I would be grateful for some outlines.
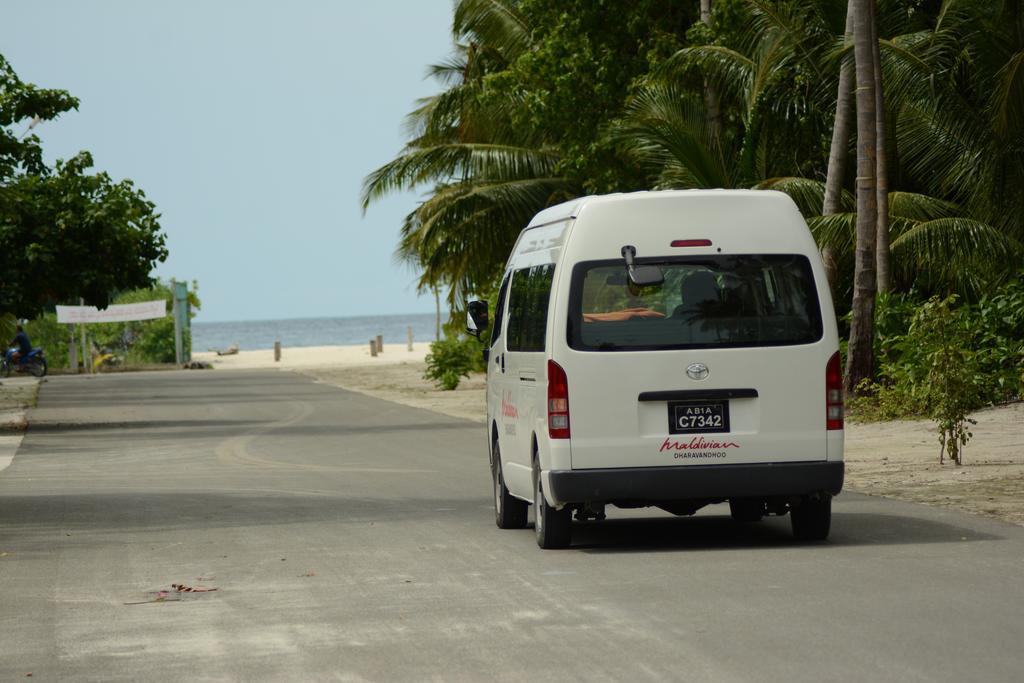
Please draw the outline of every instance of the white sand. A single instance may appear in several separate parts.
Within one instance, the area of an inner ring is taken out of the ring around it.
[[[407,344],[389,344],[385,342],[382,352],[375,357],[371,357],[369,344],[354,346],[283,347],[281,353],[281,361],[275,362],[273,349],[242,351],[235,355],[219,356],[214,352],[196,352],[192,354],[193,360],[208,362],[218,369],[253,369],[276,368],[287,370],[315,368],[390,365],[398,363],[421,362],[429,351],[429,343],[419,341],[413,345],[413,351],[408,350]]]

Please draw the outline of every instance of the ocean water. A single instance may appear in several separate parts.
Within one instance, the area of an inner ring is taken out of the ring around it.
[[[383,336],[385,344],[404,344],[407,340],[407,327],[412,325],[414,341],[427,342],[435,340],[435,314],[430,313],[398,315],[225,322],[192,322],[192,348],[195,352],[221,349],[237,344],[241,350],[272,349],[275,341],[280,341],[283,347],[327,346],[365,344],[379,334]]]

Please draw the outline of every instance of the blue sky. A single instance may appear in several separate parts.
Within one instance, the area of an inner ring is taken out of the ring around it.
[[[171,256],[155,271],[161,278],[197,279],[203,307],[197,321],[432,312],[434,299],[415,295],[415,273],[392,260],[401,219],[418,201],[412,193],[387,198],[362,215],[358,200],[362,177],[398,153],[403,141],[402,120],[417,98],[435,93],[440,86],[424,78],[427,65],[442,60],[451,50],[451,0],[227,1],[34,0],[5,3],[0,18],[0,50],[23,80],[42,86],[66,89],[81,99],[79,110],[36,128],[49,158],[65,158],[84,148],[93,152],[97,169],[134,180],[160,210]]]

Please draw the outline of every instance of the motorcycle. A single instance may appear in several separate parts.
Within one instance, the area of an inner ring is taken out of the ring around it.
[[[7,350],[0,362],[0,376],[5,377],[9,377],[12,372],[28,372],[32,375],[39,378],[44,377],[47,373],[48,368],[44,352],[42,348],[33,348],[29,353],[24,355],[17,361],[13,361],[13,355],[17,349],[12,349]]]

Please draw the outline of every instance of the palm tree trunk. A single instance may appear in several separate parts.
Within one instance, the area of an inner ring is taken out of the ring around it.
[[[826,178],[822,216],[840,212],[842,191],[844,184],[849,140],[854,110],[852,98],[854,75],[853,63],[849,60],[843,60],[841,64],[837,96],[836,110]],[[833,249],[828,245],[822,248],[822,255],[829,284],[834,288],[838,275],[838,267]],[[852,1],[848,3],[845,31],[845,42],[849,42],[852,37],[854,20],[853,11],[854,5]]]
[[[440,341],[441,337],[441,311],[439,291],[439,287],[435,286],[433,288],[435,300],[436,314],[435,323],[436,321],[435,336],[435,341]]]
[[[720,103],[716,89],[705,80],[704,87],[705,93],[706,119],[713,135],[713,139],[719,140],[722,127]],[[711,27],[711,12],[712,0],[700,0],[700,19],[706,26]]]
[[[854,39],[857,117],[857,214],[854,286],[851,327],[847,358],[844,388],[848,395],[853,395],[861,381],[873,377],[873,323],[876,288],[875,257],[877,217],[876,170],[876,128],[874,58],[872,46],[872,7],[875,0],[850,0],[854,7]]]
[[[892,277],[889,224],[887,163],[886,147],[887,135],[886,113],[877,20],[872,7],[872,42],[874,62],[874,78],[876,117],[876,186],[877,208],[876,247],[877,271],[877,292],[889,292],[892,286]]]

